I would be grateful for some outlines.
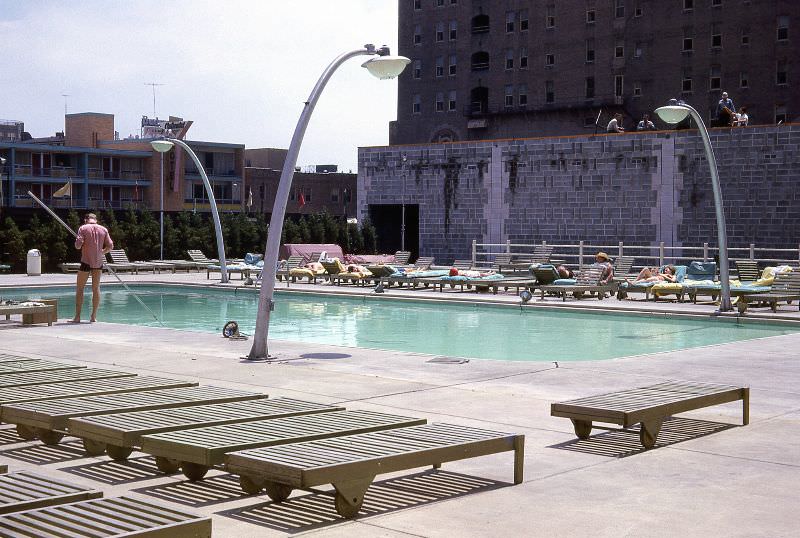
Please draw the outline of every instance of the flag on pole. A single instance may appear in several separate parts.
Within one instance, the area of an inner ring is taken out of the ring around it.
[[[71,190],[71,180],[68,181],[64,186],[53,193],[52,196],[54,198],[71,198],[72,195]]]
[[[305,205],[305,198],[303,192],[301,190],[298,200],[300,209],[301,208]]]
[[[249,211],[252,206],[253,204],[253,197],[252,188],[250,188],[246,205]]]

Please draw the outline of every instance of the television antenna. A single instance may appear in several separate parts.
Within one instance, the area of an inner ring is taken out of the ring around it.
[[[61,95],[64,99],[64,107],[65,115],[67,115],[67,99],[70,95],[71,94],[62,93]]]
[[[153,114],[154,118],[157,117],[156,112],[156,87],[159,86],[163,86],[166,84],[162,83],[158,83],[153,82],[149,83],[145,83],[144,85],[150,86],[152,87],[153,97],[153,102],[154,112]]]

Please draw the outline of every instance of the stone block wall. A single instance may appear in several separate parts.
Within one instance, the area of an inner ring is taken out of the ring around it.
[[[668,246],[716,244],[716,224],[709,170],[700,136],[695,130],[642,133],[360,148],[359,152],[358,199],[362,219],[373,205],[389,204],[418,204],[420,208],[420,254],[434,256],[443,262],[470,256],[472,240],[482,243],[576,243],[581,240],[596,244],[615,244],[656,245],[662,241]],[[769,248],[797,248],[800,236],[800,124],[711,130],[711,137],[719,167],[730,247],[744,247],[752,243]]]

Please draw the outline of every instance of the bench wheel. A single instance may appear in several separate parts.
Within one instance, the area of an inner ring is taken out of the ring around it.
[[[264,489],[271,500],[277,503],[285,501],[290,495],[292,491],[292,487],[286,484],[268,481],[264,483]]]
[[[335,508],[337,513],[341,516],[348,519],[353,518],[357,515],[361,508],[363,503],[363,497],[353,499],[358,501],[353,504],[349,503],[341,493],[337,492],[335,496]]]
[[[155,459],[156,466],[158,470],[166,474],[171,474],[176,472],[180,469],[180,465],[178,461],[173,459],[168,458],[161,456],[156,456]]]
[[[131,447],[125,447],[116,445],[106,444],[106,452],[110,458],[116,461],[126,461],[134,449]]]
[[[36,428],[36,436],[46,445],[52,446],[53,445],[57,445],[64,436],[64,434],[60,432],[45,429],[41,428]]]
[[[33,428],[22,424],[16,424],[16,430],[17,434],[23,439],[27,441],[31,441],[36,439],[36,434]]]
[[[245,475],[240,475],[239,481],[241,488],[246,494],[251,495],[257,495],[263,489],[261,483],[255,479],[249,476]]]
[[[191,481],[198,481],[203,479],[207,473],[210,467],[203,465],[185,461],[181,463],[181,469],[185,477]]]
[[[84,438],[82,440],[84,449],[88,456],[99,456],[105,453],[106,449],[106,444],[102,442],[96,441],[90,439]]]
[[[589,439],[592,428],[592,422],[588,421],[572,419],[573,424],[575,433],[578,438],[582,440],[585,440]]]

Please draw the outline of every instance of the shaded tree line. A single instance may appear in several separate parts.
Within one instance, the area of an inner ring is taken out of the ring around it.
[[[7,216],[0,230],[0,263],[11,264],[13,272],[25,272],[28,249],[38,249],[41,253],[43,271],[57,271],[59,263],[79,261],[80,253],[75,249],[73,236],[52,218],[34,215],[24,230],[12,217]],[[360,224],[348,223],[327,213],[321,213],[294,218],[290,216],[283,222],[282,243],[338,243],[346,254],[375,254],[377,247],[377,237],[375,227],[367,220]],[[159,258],[160,228],[157,216],[153,212],[129,210],[119,212],[105,211],[98,213],[99,222],[108,228],[116,248],[125,250],[130,260],[151,260]],[[186,259],[188,249],[199,249],[210,257],[216,257],[216,236],[211,215],[191,212],[182,212],[164,215],[164,259]],[[221,220],[226,256],[243,257],[248,252],[263,253],[268,233],[268,222],[262,213],[251,217],[241,213],[221,214]],[[71,209],[64,219],[72,229],[77,230],[82,221],[77,211]]]

